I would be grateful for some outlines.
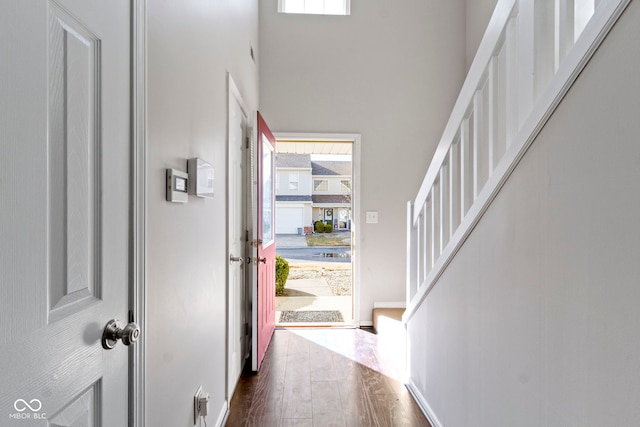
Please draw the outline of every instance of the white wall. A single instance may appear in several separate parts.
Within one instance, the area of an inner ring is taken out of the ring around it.
[[[466,66],[465,70],[468,71],[472,63],[487,26],[492,15],[498,0],[466,0]]]
[[[640,34],[640,3],[632,3],[594,56],[425,301],[408,326],[410,342],[411,378],[444,426],[631,426],[640,425],[640,341],[637,334],[640,329],[640,262],[640,145],[637,138],[640,133],[640,50],[636,49]]]
[[[231,74],[249,108],[255,112],[258,103],[257,68],[250,58],[250,45],[257,52],[258,0],[213,1],[191,0],[187,1],[156,0],[148,2],[148,162],[147,298],[148,320],[146,333],[148,362],[147,389],[148,426],[193,426],[192,399],[198,385],[211,395],[211,414],[207,420],[209,425],[214,425],[225,400],[226,239],[227,111],[227,70]],[[215,195],[213,199],[190,198],[188,204],[173,204],[165,201],[165,168],[186,169],[186,158],[197,156],[213,164],[215,171]]]
[[[380,0],[352,1],[351,16],[313,16],[277,14],[277,0],[260,0],[260,30],[261,52],[260,75],[260,109],[274,132],[352,132],[362,134],[361,187],[361,218],[366,210],[379,210],[379,224],[361,224],[358,243],[361,256],[361,320],[370,321],[374,301],[403,301],[405,297],[405,243],[406,201],[415,196],[464,78],[465,46],[465,0],[408,0],[396,1]]]

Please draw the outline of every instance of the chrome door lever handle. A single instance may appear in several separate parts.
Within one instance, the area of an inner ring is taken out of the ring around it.
[[[230,262],[238,262],[243,263],[244,261],[245,260],[241,257],[237,257],[232,255],[230,257]]]

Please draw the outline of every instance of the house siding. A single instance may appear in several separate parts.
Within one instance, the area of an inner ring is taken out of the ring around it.
[[[285,169],[277,168],[277,180],[276,195],[304,195],[311,194],[312,186],[311,169]],[[290,189],[289,185],[290,179],[292,174],[297,174],[298,182],[298,186],[297,190]]]
[[[346,190],[342,184],[343,180],[352,181],[351,175],[338,175],[336,171],[344,172],[352,170],[352,163],[347,161],[315,162],[309,160],[311,168],[297,169],[286,166],[300,161],[300,155],[278,154],[277,174],[278,178],[276,194],[276,215],[277,233],[284,234],[299,233],[298,228],[311,227],[317,221],[330,222],[335,229],[346,230],[351,229],[351,206],[350,191]],[[290,172],[298,174],[298,190],[294,191],[289,189]],[[319,180],[326,181],[326,190],[317,192],[315,183]],[[304,200],[309,202],[302,204],[298,203],[294,205],[294,202],[300,202]],[[333,212],[330,219],[325,212]],[[315,175],[319,171],[328,175]],[[302,214],[298,215],[298,208],[303,210]],[[339,216],[342,211],[342,222]],[[302,217],[302,223],[297,219]],[[291,209],[295,207],[295,212]]]
[[[323,176],[315,175],[312,177],[313,183],[313,194],[350,194],[350,191],[345,191],[342,185],[342,181],[345,180],[349,181],[351,184],[351,176]],[[323,180],[327,181],[327,191],[320,191],[316,190],[315,181],[317,180]]]

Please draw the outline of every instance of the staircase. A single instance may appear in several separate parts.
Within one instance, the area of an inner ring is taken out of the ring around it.
[[[404,334],[404,328],[402,322],[402,316],[405,312],[405,308],[373,308],[373,327],[378,335],[391,336],[398,334]]]
[[[533,352],[518,353],[523,348],[513,345],[513,339],[524,337],[516,325],[523,325],[526,309],[532,314],[526,321],[542,323],[533,331],[553,331],[553,324],[542,322],[541,310],[532,310],[526,297],[521,307],[513,303],[518,300],[514,285],[492,293],[497,283],[510,284],[503,274],[506,266],[500,264],[483,278],[471,272],[479,258],[469,254],[483,255],[501,248],[469,243],[471,234],[497,197],[559,105],[631,0],[498,0],[495,10],[416,198],[407,204],[407,229],[406,312],[401,316],[407,331],[408,387],[434,427],[449,425],[468,425],[474,415],[490,413],[505,420],[508,414],[519,420],[527,418],[521,410],[510,413],[500,404],[506,400],[530,405],[530,417],[551,416],[538,409],[561,406],[531,385],[528,394],[523,394],[530,377],[521,376],[522,365]],[[374,311],[374,328],[381,334],[394,334],[394,314]],[[582,376],[553,375],[545,363],[555,358],[549,357],[538,364],[547,377],[538,384],[556,384],[560,377],[570,379]],[[488,220],[504,224],[515,219],[504,214],[504,210],[494,210]],[[557,144],[567,146],[567,129],[551,128],[557,135]],[[468,262],[468,269],[448,269],[458,256]],[[522,186],[524,199],[528,190],[544,188],[523,180],[516,183]],[[492,425],[516,425],[508,421],[483,420]],[[554,304],[545,314],[552,319],[559,310]],[[540,161],[561,162],[561,158],[546,158],[538,152]],[[517,238],[505,232],[503,242]],[[565,351],[572,346],[558,338]],[[548,425],[530,418],[530,425]],[[493,390],[487,395],[486,384],[492,384]],[[572,382],[566,389],[577,389]],[[491,343],[509,343],[500,347]],[[494,315],[501,309],[503,317]],[[604,176],[604,171],[592,169]],[[509,362],[501,365],[496,360]]]

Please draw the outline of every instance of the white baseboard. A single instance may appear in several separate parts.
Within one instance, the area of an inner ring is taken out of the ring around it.
[[[406,301],[402,301],[400,302],[374,302],[373,308],[406,308]]]
[[[426,400],[415,385],[412,380],[409,379],[406,385],[407,388],[414,398],[416,402],[425,416],[433,427],[443,427],[443,426],[437,417],[435,413]]]
[[[227,418],[229,414],[229,407],[227,402],[226,400],[223,404],[217,420],[215,424],[216,427],[222,427],[226,424]]]

